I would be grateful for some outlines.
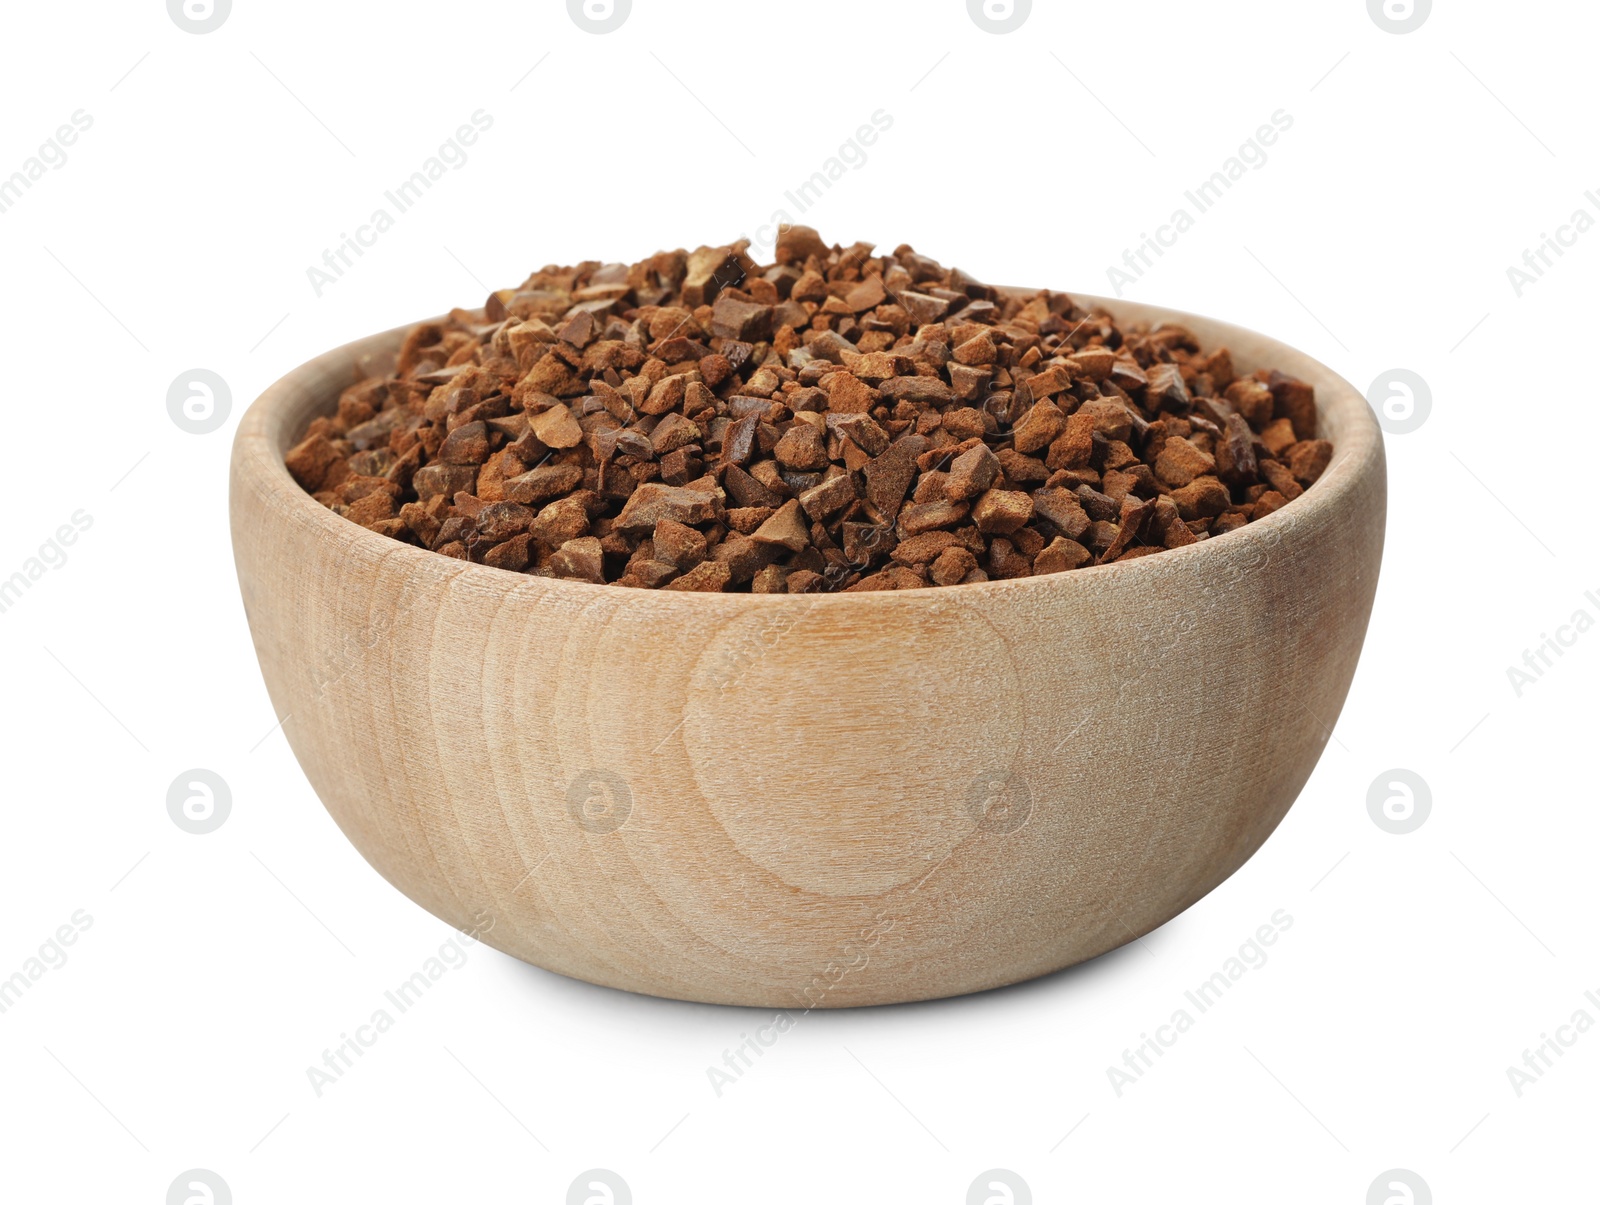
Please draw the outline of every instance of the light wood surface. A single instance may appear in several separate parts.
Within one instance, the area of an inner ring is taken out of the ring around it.
[[[454,560],[368,532],[317,504],[290,479],[282,457],[312,415],[330,410],[343,386],[388,367],[403,330],[377,335],[318,357],[277,382],[243,416],[233,451],[230,512],[239,579],[265,682],[288,739],[315,790],[349,839],[388,881],[436,915],[517,958],[591,982],[672,998],[789,1008],[866,1005],[955,995],[1025,980],[1092,957],[1159,926],[1218,886],[1260,846],[1288,810],[1325,746],[1356,666],[1376,585],[1384,531],[1385,475],[1381,435],[1362,396],[1327,368],[1279,343],[1225,323],[1082,295],[1125,322],[1170,319],[1189,325],[1206,348],[1227,344],[1241,372],[1273,366],[1312,382],[1334,458],[1321,480],[1289,506],[1228,536],[1133,561],[1043,577],[902,592],[794,597],[657,592],[525,576]]]

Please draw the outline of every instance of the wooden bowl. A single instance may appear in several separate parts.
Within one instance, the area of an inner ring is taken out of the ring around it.
[[[670,593],[539,578],[462,562],[380,536],[324,509],[291,480],[282,458],[314,414],[330,412],[342,387],[391,365],[402,330],[365,338],[312,360],[273,385],[244,415],[233,448],[230,515],[240,586],[267,688],[293,750],[333,819],[380,874],[439,918],[524,961],[593,983],[686,1000],[783,1008],[857,1006],[952,996],[1026,980],[1101,954],[1159,926],[1217,887],[1259,847],[1288,810],[1324,748],[1356,666],[1376,585],[1385,523],[1385,459],[1377,425],[1361,394],[1323,365],[1273,340],[1221,322],[1108,299],[1082,298],[1127,321],[1179,320],[1207,346],[1228,345],[1241,372],[1270,365],[1312,382],[1333,459],[1320,481],[1281,511],[1228,535],[1148,558],[1048,576],[906,592],[795,596]]]

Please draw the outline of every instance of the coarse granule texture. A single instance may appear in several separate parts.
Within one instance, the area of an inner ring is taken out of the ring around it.
[[[543,268],[517,289],[493,293],[484,309],[417,326],[405,339],[391,374],[354,383],[286,456],[288,470],[319,502],[378,533],[440,553],[516,572],[643,588],[774,593],[920,588],[1061,572],[1157,553],[1222,535],[1285,506],[1314,482],[1330,462],[1331,444],[1318,438],[1312,386],[1271,369],[1237,376],[1226,347],[1204,351],[1179,325],[1119,329],[1109,317],[1046,290],[1018,300],[902,246],[881,256],[868,244],[830,248],[808,227],[787,227],[770,268],[754,264],[744,243],[660,253],[640,263]]]

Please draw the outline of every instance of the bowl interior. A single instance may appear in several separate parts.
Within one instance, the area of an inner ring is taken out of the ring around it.
[[[1056,589],[1091,574],[1148,572],[1152,563],[1176,557],[1204,557],[1224,540],[1283,538],[1313,508],[1351,505],[1351,494],[1374,457],[1381,458],[1381,433],[1364,396],[1334,371],[1312,357],[1263,334],[1211,318],[1118,299],[1072,293],[1079,306],[1109,312],[1120,325],[1177,323],[1191,330],[1205,351],[1228,346],[1239,374],[1273,367],[1314,385],[1320,436],[1333,443],[1333,455],[1323,475],[1304,493],[1273,514],[1220,537],[1132,561],[1088,567],[1063,574],[985,582],[953,587],[965,592],[1036,588],[1044,582]],[[314,501],[292,480],[282,460],[314,417],[332,413],[342,390],[362,378],[391,371],[399,344],[414,323],[355,341],[320,357],[293,373],[299,387],[269,391],[251,410],[239,434],[271,452],[275,487],[289,491],[291,505],[309,522],[355,529],[358,538],[392,545],[397,542],[349,523]],[[791,605],[794,596],[740,594],[721,596],[754,605]],[[880,592],[854,595],[806,595],[806,599],[875,601],[884,595]],[[583,591],[607,588],[584,582],[556,580],[555,588]],[[1032,297],[1038,289],[1000,286],[1002,296]],[[401,544],[405,555],[436,556],[424,549]],[[491,575],[517,577],[489,567],[473,566]]]

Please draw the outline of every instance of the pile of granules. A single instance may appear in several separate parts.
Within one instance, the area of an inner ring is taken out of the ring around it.
[[[416,327],[405,339],[391,374],[354,383],[285,458],[294,478],[326,506],[375,532],[450,556],[516,572],[632,587],[771,593],[920,588],[1054,573],[1158,553],[1224,535],[1289,503],[1324,472],[1333,448],[1318,436],[1312,386],[1274,370],[1238,377],[1226,347],[1206,351],[1179,325],[1118,327],[1107,313],[1085,310],[1061,293],[1010,296],[903,246],[881,256],[868,244],[827,247],[811,228],[785,228],[770,268],[748,259],[746,243],[660,253],[639,263],[547,267],[475,310]]]

